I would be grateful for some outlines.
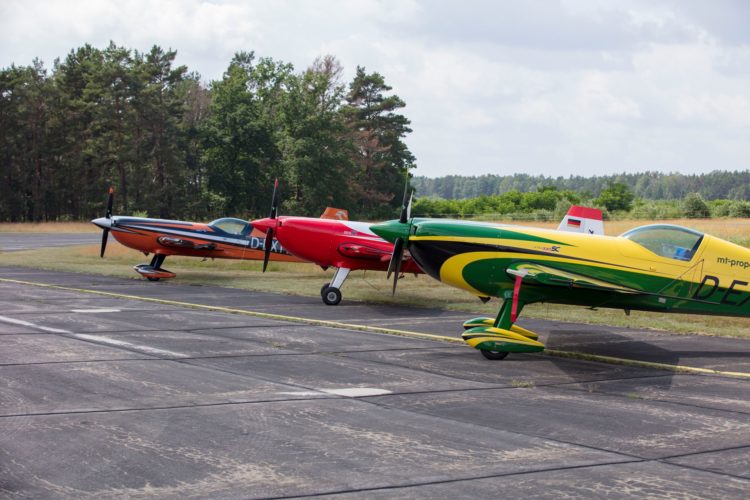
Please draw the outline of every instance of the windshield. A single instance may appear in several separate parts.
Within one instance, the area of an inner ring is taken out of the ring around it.
[[[248,235],[252,227],[248,222],[240,219],[232,218],[223,218],[212,221],[208,225],[211,227],[219,230],[225,233],[233,235],[242,236]]]
[[[626,238],[640,245],[659,256],[678,260],[689,261],[693,256],[703,238],[703,233],[679,226],[673,225],[650,225],[633,229],[622,234],[621,237]]]

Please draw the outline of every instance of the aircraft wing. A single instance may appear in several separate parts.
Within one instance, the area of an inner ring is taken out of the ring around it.
[[[520,277],[524,283],[540,285],[601,290],[627,294],[643,294],[644,292],[632,288],[626,287],[580,274],[564,271],[537,263],[529,262],[517,262],[507,267],[506,272],[514,277]]]

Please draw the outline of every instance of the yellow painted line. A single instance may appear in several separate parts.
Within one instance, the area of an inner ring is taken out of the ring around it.
[[[98,295],[116,298],[137,300],[147,302],[178,306],[211,311],[222,312],[297,323],[343,329],[381,333],[391,335],[442,341],[464,345],[464,341],[460,338],[419,332],[345,323],[341,322],[300,317],[230,308],[148,297],[95,290],[86,289],[34,282],[0,278],[0,282],[11,283]]]
[[[140,296],[42,283],[0,278],[0,282],[32,286],[97,295],[184,307],[196,309],[236,314],[283,321],[335,328],[378,333],[390,335],[447,342],[469,346],[461,338],[418,332],[362,325],[269,313],[250,311],[239,309]],[[750,379],[750,373],[716,370],[712,369],[635,360],[601,355],[545,349],[542,353],[551,356],[573,359],[602,362],[610,364],[634,367],[650,368],[680,373],[706,374]]]

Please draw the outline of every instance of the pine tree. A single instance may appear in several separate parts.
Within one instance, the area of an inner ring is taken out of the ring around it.
[[[367,74],[364,67],[358,67],[355,78],[351,83],[346,97],[347,105],[344,110],[353,146],[355,170],[350,178],[352,191],[359,202],[362,211],[373,216],[389,216],[393,208],[400,206],[405,172],[414,167],[415,159],[402,139],[411,132],[409,119],[396,112],[406,105],[397,95],[385,95],[393,89],[385,83],[384,77],[377,73]]]

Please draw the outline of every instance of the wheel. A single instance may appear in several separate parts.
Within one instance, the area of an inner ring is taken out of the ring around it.
[[[329,283],[325,283],[321,288],[320,293],[322,298],[324,295],[326,290],[330,285]]]
[[[155,277],[146,276],[148,277],[146,278],[150,281],[159,281],[160,279],[161,278]]]
[[[338,288],[328,286],[323,290],[322,297],[323,300],[326,305],[336,305],[340,302],[342,298],[342,294]]]
[[[501,360],[505,358],[510,353],[506,352],[498,351],[480,350],[482,354],[486,359],[491,360]]]

